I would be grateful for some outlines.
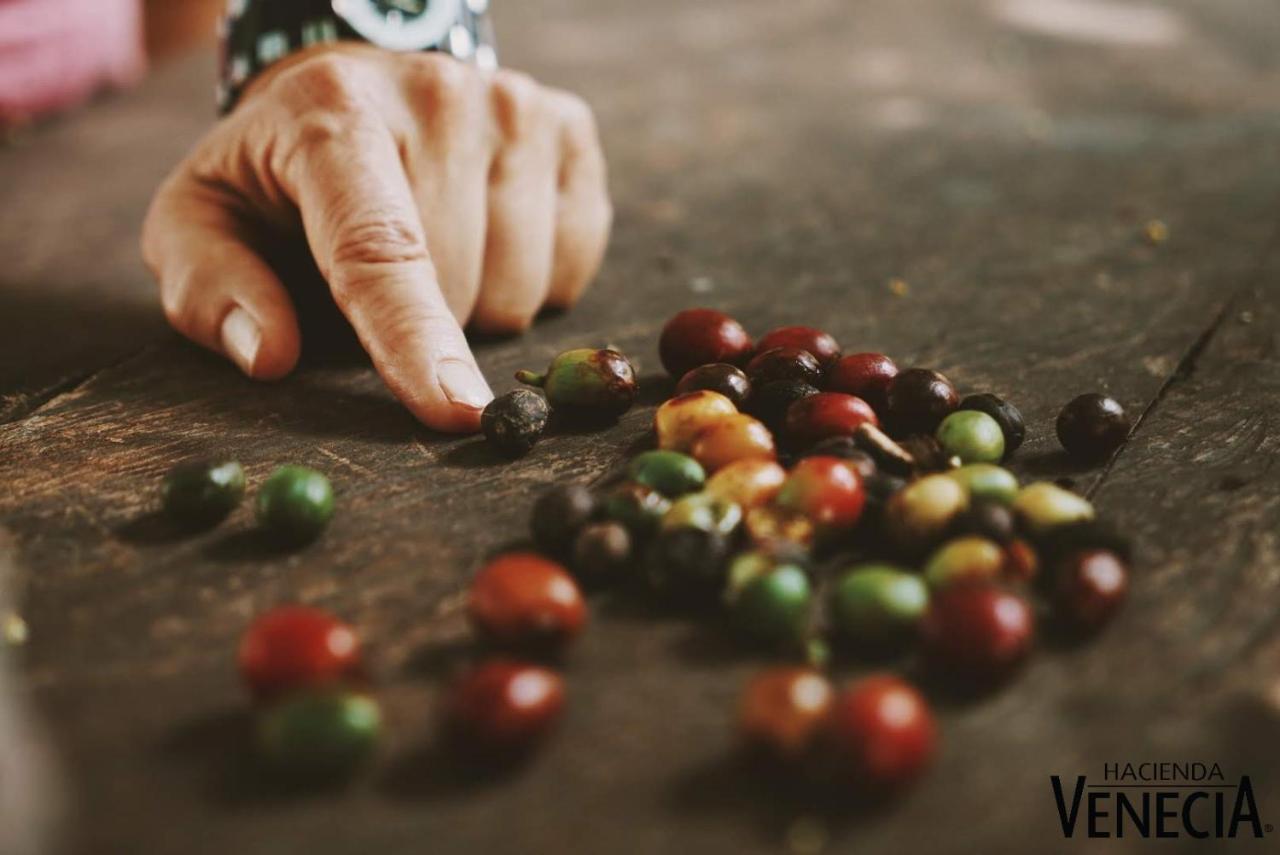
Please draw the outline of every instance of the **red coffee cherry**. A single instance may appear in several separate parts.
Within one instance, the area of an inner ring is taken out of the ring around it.
[[[836,392],[822,392],[796,401],[788,408],[785,428],[788,439],[797,446],[804,447],[831,437],[852,436],[860,425],[868,423],[878,427],[879,423],[875,412],[867,402],[855,396]]]
[[[823,365],[827,365],[840,357],[841,349],[834,337],[821,330],[806,326],[787,326],[771,330],[761,337],[755,349],[761,353],[774,348],[796,348],[807,351],[811,354]]]
[[[1023,597],[989,583],[974,582],[951,585],[934,595],[921,626],[920,634],[926,659],[941,675],[982,688],[1005,680],[1022,664],[1030,649],[1034,633],[1033,609]]]
[[[761,750],[780,759],[797,760],[814,747],[829,725],[835,694],[827,679],[812,669],[797,667],[775,667],[759,673],[748,682],[741,696],[738,721],[740,734],[748,747]]]
[[[831,716],[832,735],[836,746],[857,782],[871,790],[899,789],[915,780],[929,766],[936,749],[937,729],[930,707],[919,692],[903,680],[888,674],[867,676],[850,686],[837,697]]]
[[[856,524],[861,515],[866,499],[863,481],[854,467],[844,460],[832,457],[815,456],[803,459],[792,469],[776,500],[777,507],[803,514],[819,527],[827,530],[847,528]]]
[[[452,688],[447,700],[446,721],[450,727],[472,741],[472,747],[489,750],[516,751],[528,748],[549,732],[559,720],[564,706],[564,681],[558,673],[544,667],[507,659],[496,659],[485,662],[461,677]]]
[[[1070,624],[1081,631],[1092,631],[1098,629],[1112,617],[1127,596],[1128,588],[1128,570],[1124,562],[1113,553],[1103,550],[1088,550],[1068,556],[1054,568],[1054,581],[1056,604],[1060,614]]]
[[[238,655],[239,669],[243,680],[256,699],[265,700],[299,689],[323,687],[360,676],[361,654],[359,640],[353,628],[324,611],[299,605],[278,607],[255,619],[242,638]]]
[[[511,553],[496,558],[480,571],[472,583],[469,598],[469,612],[472,623],[484,636],[501,644],[564,644],[578,635],[586,621],[586,606],[578,585],[562,565],[532,553]]]
[[[838,360],[828,371],[827,387],[830,391],[841,392],[862,398],[880,412],[885,409],[889,384],[898,373],[898,367],[892,359],[881,353],[859,353],[846,356]]]
[[[693,368],[713,363],[743,364],[749,357],[753,349],[750,337],[740,323],[722,312],[706,308],[695,308],[682,311],[671,318],[663,328],[659,343],[660,358],[664,367],[672,377],[680,378]]]

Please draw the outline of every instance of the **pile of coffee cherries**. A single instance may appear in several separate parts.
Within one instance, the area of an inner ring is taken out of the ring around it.
[[[797,664],[769,669],[748,684],[741,701],[740,728],[746,743],[802,768],[837,766],[854,781],[885,791],[906,784],[926,768],[938,735],[925,695],[900,674],[909,674],[934,691],[982,692],[1013,678],[1032,648],[1039,624],[1082,635],[1100,629],[1126,596],[1130,554],[1124,539],[1098,520],[1088,500],[1052,482],[1022,484],[1000,463],[1023,443],[1027,429],[1017,407],[989,392],[962,397],[942,373],[918,366],[902,370],[883,353],[844,354],[832,336],[807,326],[776,329],[754,342],[740,323],[717,311],[696,308],[677,314],[663,329],[659,354],[677,386],[654,415],[655,448],[640,453],[600,485],[556,484],[536,501],[530,526],[542,558],[524,554],[505,559],[534,568],[506,586],[505,608],[490,607],[489,633],[529,641],[544,632],[563,642],[581,627],[581,588],[630,588],[682,612],[724,613],[744,643],[794,659]],[[1114,450],[1130,430],[1117,403],[1099,396],[1082,396],[1066,408],[1057,429],[1071,453],[1100,459]],[[833,659],[878,663],[888,668],[838,691],[822,673]]]

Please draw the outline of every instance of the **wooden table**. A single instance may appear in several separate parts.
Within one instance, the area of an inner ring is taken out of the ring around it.
[[[1185,0],[1075,19],[1067,2],[765,0],[549,0],[497,4],[506,62],[583,93],[597,106],[610,160],[618,219],[607,267],[582,307],[514,340],[478,343],[477,356],[496,387],[566,347],[613,342],[642,362],[648,401],[607,432],[553,436],[522,462],[500,464],[478,439],[445,439],[415,425],[364,364],[316,360],[282,384],[258,385],[166,331],[135,248],[138,225],[153,185],[208,124],[209,58],[159,72],[142,89],[17,138],[0,153],[0,512],[9,598],[30,627],[30,642],[12,650],[19,684],[54,752],[66,793],[61,839],[69,853],[632,852],[866,852],[1188,851],[1196,841],[1063,840],[1048,776],[1103,775],[1103,763],[1148,760],[1218,761],[1229,778],[1251,774],[1265,821],[1280,818],[1280,306],[1276,287],[1280,209],[1280,7],[1266,0]],[[944,705],[938,767],[908,799],[876,812],[750,776],[733,758],[729,716],[740,684],[761,663],[711,628],[600,597],[591,630],[567,662],[572,702],[566,728],[527,769],[500,777],[467,772],[441,758],[430,717],[445,677],[472,654],[460,594],[483,557],[519,538],[532,496],[547,482],[600,476],[647,432],[658,382],[655,335],[668,314],[694,303],[721,306],[758,331],[789,322],[820,322],[845,344],[940,368],[967,390],[996,390],[1024,408],[1032,437],[1014,461],[1023,476],[1072,478],[1141,545],[1130,605],[1097,644],[1043,647],[1015,686],[977,703]],[[293,797],[264,784],[246,760],[247,707],[232,667],[236,640],[252,615],[285,600],[324,605],[356,623],[368,643],[388,726],[377,765],[344,793]],[[321,542],[297,554],[272,551],[253,535],[247,507],[208,535],[175,538],[152,518],[158,479],[175,462],[206,453],[238,456],[254,481],[285,460],[323,468],[337,485],[340,513]],[[1142,420],[1111,468],[1075,469],[1056,452],[1051,419],[1070,396],[1106,389]],[[1203,842],[1204,851],[1275,851],[1271,839]],[[1168,224],[1163,244],[1143,237],[1151,220]]]

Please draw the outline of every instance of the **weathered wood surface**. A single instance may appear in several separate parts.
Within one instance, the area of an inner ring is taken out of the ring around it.
[[[1276,290],[1280,225],[1280,12],[1267,2],[1167,3],[1153,30],[1169,44],[1097,43],[1026,31],[995,11],[1037,4],[845,2],[546,2],[498,6],[507,62],[585,93],[600,111],[619,216],[610,258],[596,288],[575,313],[544,320],[528,337],[479,345],[479,360],[494,384],[570,345],[615,342],[644,363],[649,401],[607,432],[552,437],[524,461],[500,465],[477,440],[445,440],[415,426],[362,364],[314,364],[282,384],[261,386],[162,332],[132,245],[150,185],[200,128],[206,85],[201,61],[0,152],[3,370],[9,424],[0,428],[0,521],[14,545],[16,593],[31,630],[20,672],[62,765],[70,797],[64,844],[69,852],[746,852],[784,849],[797,825],[821,828],[832,852],[1086,851],[1089,840],[1062,841],[1047,776],[1101,773],[1103,762],[1198,758],[1253,777],[1266,820],[1280,816],[1280,470],[1280,302]],[[593,627],[567,664],[573,706],[565,730],[530,767],[508,777],[465,774],[439,756],[429,719],[444,676],[471,653],[458,595],[481,558],[517,538],[538,484],[601,475],[642,438],[662,383],[656,377],[655,333],[673,309],[698,302],[723,306],[754,328],[818,320],[846,344],[941,368],[966,388],[1005,392],[1025,408],[1033,433],[1016,466],[1026,474],[1076,477],[1141,543],[1132,604],[1099,642],[1078,648],[1045,645],[1020,683],[988,700],[945,708],[939,767],[912,796],[889,811],[870,812],[759,782],[733,763],[727,719],[741,681],[760,663],[707,628],[601,598]],[[245,763],[245,706],[231,666],[235,642],[251,614],[288,599],[322,604],[358,623],[371,650],[390,727],[379,765],[347,793],[291,799],[264,786]],[[149,518],[157,478],[175,461],[209,452],[234,452],[256,480],[282,460],[315,464],[334,478],[342,509],[322,542],[298,555],[273,552],[252,535],[247,509],[207,536],[174,538]],[[1103,388],[1145,418],[1109,472],[1076,472],[1053,451],[1052,416],[1073,393]],[[1190,849],[1190,841],[1105,841],[1115,851]],[[1148,218],[1168,223],[1171,240],[1155,248],[1140,238]]]

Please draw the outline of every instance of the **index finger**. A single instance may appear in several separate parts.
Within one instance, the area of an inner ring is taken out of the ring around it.
[[[277,177],[299,207],[309,246],[339,308],[344,312],[388,387],[424,424],[442,431],[471,432],[478,429],[481,410],[493,397],[474,360],[462,330],[443,297],[410,186],[393,133],[383,123],[357,119],[305,137]]]

